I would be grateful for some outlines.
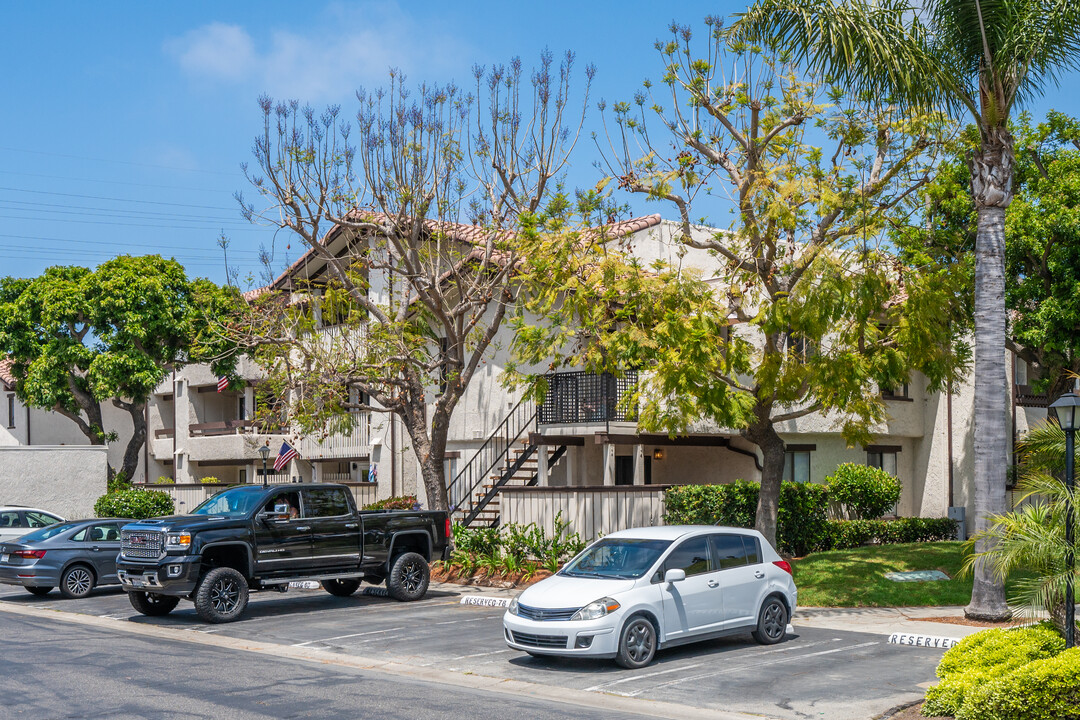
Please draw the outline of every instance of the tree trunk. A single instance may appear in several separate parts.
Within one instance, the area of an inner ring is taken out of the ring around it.
[[[422,404],[419,408],[406,407],[399,414],[410,438],[413,450],[416,456],[427,498],[428,508],[434,510],[449,510],[448,496],[445,478],[444,462],[446,439],[449,425],[448,418],[435,417],[429,434],[425,416],[426,408]]]
[[[1012,139],[1004,128],[984,129],[982,149],[971,159],[972,187],[978,214],[975,279],[974,455],[975,533],[988,529],[990,516],[1005,512],[1005,492],[1009,437],[1007,427],[1009,389],[1006,374],[1006,311],[1004,295],[1005,248],[1004,225],[1006,208],[1012,198],[1013,153]],[[1010,618],[1003,582],[997,579],[987,563],[980,559],[975,563],[972,599],[965,611],[966,618],[982,620],[1001,620]],[[978,554],[991,548],[991,540],[979,539],[974,548]]]
[[[779,497],[785,461],[785,444],[776,432],[772,424],[766,420],[757,423],[743,432],[744,437],[758,446],[763,452],[763,466],[756,514],[755,529],[762,533],[773,547],[777,548],[777,526]]]
[[[147,428],[145,418],[145,403],[134,403],[126,408],[132,420],[133,431],[132,436],[127,444],[123,458],[122,471],[128,483],[133,481],[139,462],[139,455],[146,442],[147,436]]]

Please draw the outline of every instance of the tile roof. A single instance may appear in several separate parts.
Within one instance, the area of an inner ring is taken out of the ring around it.
[[[10,387],[14,387],[16,381],[12,371],[13,360],[6,358],[0,361],[0,382],[1,382]]]

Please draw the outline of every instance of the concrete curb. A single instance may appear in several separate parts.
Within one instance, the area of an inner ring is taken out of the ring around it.
[[[772,720],[775,716],[741,713],[689,706],[673,703],[565,688],[454,671],[442,668],[413,666],[408,664],[360,656],[351,656],[308,648],[248,640],[104,617],[99,617],[45,608],[16,606],[0,602],[0,611],[11,614],[76,624],[148,637],[266,655],[274,657],[385,673],[438,684],[504,694],[587,708],[675,720]]]

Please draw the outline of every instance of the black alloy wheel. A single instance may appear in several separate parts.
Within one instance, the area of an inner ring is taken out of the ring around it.
[[[783,602],[776,596],[770,596],[764,602],[759,612],[759,617],[756,629],[752,632],[753,636],[758,643],[767,645],[779,643],[786,635],[787,619],[787,609]]]
[[[60,591],[63,596],[70,599],[79,599],[87,596],[95,585],[95,578],[91,568],[81,564],[76,564],[65,570],[61,577]]]
[[[329,593],[337,597],[347,597],[353,595],[360,587],[360,579],[332,579],[322,581],[322,587]]]
[[[225,623],[238,619],[245,609],[248,601],[248,585],[242,574],[233,568],[219,567],[208,571],[197,587],[194,598],[196,610],[200,617],[211,623]]]
[[[414,601],[423,597],[428,587],[430,578],[430,569],[424,557],[415,552],[407,552],[397,557],[394,561],[387,582],[387,589],[390,596],[400,601]]]
[[[178,597],[140,591],[127,592],[130,604],[140,613],[147,616],[155,617],[168,615],[179,603]]]
[[[657,644],[657,637],[656,630],[652,623],[645,617],[638,616],[632,618],[626,623],[621,634],[616,661],[622,667],[632,669],[644,667],[650,664],[654,658]]]

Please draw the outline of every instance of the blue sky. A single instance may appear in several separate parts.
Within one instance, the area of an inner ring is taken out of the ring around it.
[[[250,226],[240,216],[232,193],[247,189],[239,164],[250,159],[252,139],[262,123],[255,99],[262,93],[323,105],[338,102],[349,115],[355,112],[355,89],[383,84],[389,66],[401,67],[413,81],[467,81],[471,65],[503,62],[519,54],[528,66],[544,48],[576,51],[580,68],[590,61],[599,67],[592,98],[629,99],[644,78],[661,75],[653,43],[673,20],[700,28],[705,14],[729,15],[745,8],[745,2],[470,2],[262,2],[111,3],[49,2],[3,4],[5,40],[0,46],[0,62],[5,69],[0,124],[0,275],[33,276],[55,263],[93,265],[119,253],[174,255],[193,274],[224,281],[222,254],[215,241],[223,230],[230,239],[229,262],[256,276],[258,245],[273,243],[278,267],[298,253],[299,244],[268,229]],[[1038,118],[1050,107],[1080,115],[1076,73],[1029,108]],[[591,143],[580,144],[570,181],[591,186],[598,178]],[[595,128],[599,116],[592,107],[585,128]],[[666,210],[650,204],[642,213]]]

